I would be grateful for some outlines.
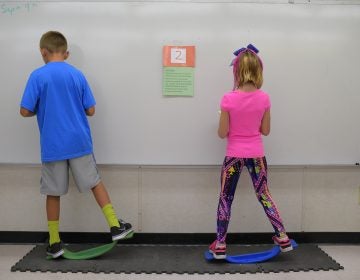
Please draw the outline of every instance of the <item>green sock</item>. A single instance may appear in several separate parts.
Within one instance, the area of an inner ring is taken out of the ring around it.
[[[110,204],[105,205],[102,209],[102,211],[108,223],[110,228],[114,226],[119,227],[120,227],[120,225],[114,209],[112,205],[112,204],[108,203]]]
[[[48,221],[49,238],[49,244],[51,245],[55,243],[60,242],[59,229],[59,221]]]

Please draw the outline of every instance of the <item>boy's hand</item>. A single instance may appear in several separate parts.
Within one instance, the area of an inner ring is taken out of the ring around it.
[[[31,117],[36,115],[37,114],[25,108],[21,107],[20,110],[20,112],[21,116],[26,117]]]
[[[91,107],[85,110],[87,116],[93,116],[95,113],[95,106],[94,106],[92,107]]]

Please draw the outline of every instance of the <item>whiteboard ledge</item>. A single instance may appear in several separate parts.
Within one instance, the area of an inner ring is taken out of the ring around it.
[[[360,5],[360,0],[253,0],[223,0],[225,1],[217,0],[144,0],[140,1],[132,0],[106,0],[102,1],[96,0],[77,0],[73,1],[69,0],[49,0],[27,1],[21,1],[11,0],[5,1],[1,0],[0,3],[30,3],[34,2],[38,3],[45,2],[43,3],[50,2],[82,2],[86,3],[87,2],[103,2],[136,3],[170,3],[174,2],[181,3],[217,3],[221,4],[230,3],[256,4],[289,4],[294,5],[298,4],[315,5]]]
[[[155,164],[153,165],[145,164],[147,165],[135,164],[96,164],[100,168],[116,168],[139,169],[212,169],[217,168],[215,169],[221,168],[221,165],[160,165]],[[317,165],[315,164],[303,165],[299,164],[289,165],[274,165],[268,164],[269,169],[352,169],[350,168],[359,169],[360,165],[352,164],[328,164],[330,165],[322,164]],[[40,168],[42,164],[30,163],[0,163],[0,168],[16,168],[21,167],[36,168]]]

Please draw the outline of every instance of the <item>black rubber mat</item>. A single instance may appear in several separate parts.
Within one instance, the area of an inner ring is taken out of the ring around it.
[[[16,264],[11,269],[11,271],[67,272],[116,273],[140,273],[197,274],[252,273],[275,272],[303,271],[334,270],[344,269],[343,267],[335,261],[317,246],[308,244],[300,244],[295,250],[287,253],[283,253],[266,262],[257,264],[232,264],[220,261],[212,262],[207,262],[204,258],[204,252],[209,247],[201,245],[118,245],[111,251],[102,256],[92,260],[69,260],[63,259],[47,260],[45,253],[46,245],[40,245],[36,246]],[[228,254],[241,254],[258,252],[270,249],[272,245],[230,245],[228,248]],[[81,250],[89,248],[91,245],[78,244],[68,246],[72,250]]]

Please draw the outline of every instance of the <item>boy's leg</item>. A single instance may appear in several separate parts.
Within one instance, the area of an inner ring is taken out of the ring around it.
[[[119,220],[112,205],[107,191],[103,183],[100,181],[92,190],[93,194],[105,217],[109,225],[113,241],[125,238],[126,237],[133,232],[131,224],[127,223],[121,219]]]
[[[291,244],[287,236],[285,228],[279,212],[273,199],[270,193],[267,183],[267,166],[266,157],[258,158],[246,159],[246,165],[249,171],[257,197],[265,212],[270,222],[274,229],[276,235],[274,238],[275,243],[281,246],[282,251],[288,251],[292,249]],[[278,244],[284,242],[283,244]]]
[[[48,195],[46,199],[46,207],[48,224],[49,236],[49,245],[53,245],[55,243],[60,243],[59,228],[60,204],[60,196],[52,196]]]
[[[102,210],[105,217],[108,223],[110,228],[115,226],[116,227],[120,227],[120,225],[116,214],[114,209],[112,205],[107,191],[103,183],[100,181],[92,190],[94,196],[98,204]]]
[[[59,232],[60,201],[60,196],[67,193],[68,189],[68,163],[65,159],[64,161],[48,162],[42,164],[41,191],[42,194],[46,195],[46,208],[48,224],[49,236],[49,246],[46,253],[54,258],[61,256],[64,252],[62,248]]]
[[[108,193],[104,185],[101,180],[93,154],[69,160],[70,167],[73,175],[74,180],[80,192],[83,192],[91,190],[98,204],[102,210],[105,217],[109,225],[111,232],[113,240],[121,239],[125,237],[133,231],[130,224],[118,219],[110,200]]]
[[[111,203],[109,195],[102,181],[100,181],[96,186],[91,189],[96,200],[101,209],[102,208],[108,204]]]

